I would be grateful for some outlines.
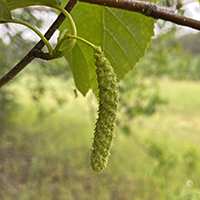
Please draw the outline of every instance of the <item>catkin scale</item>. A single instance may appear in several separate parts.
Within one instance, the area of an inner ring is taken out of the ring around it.
[[[106,167],[110,153],[114,136],[114,131],[116,115],[118,107],[118,103],[119,99],[118,94],[118,89],[117,78],[111,65],[108,60],[105,56],[100,47],[95,50],[94,55],[96,68],[97,78],[99,93],[99,99],[98,118],[95,125],[94,135],[91,156],[91,165],[92,169],[96,172],[100,172],[104,168]]]

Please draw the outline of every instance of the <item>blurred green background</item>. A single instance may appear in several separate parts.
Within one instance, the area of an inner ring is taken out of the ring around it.
[[[120,200],[196,200],[200,199],[199,151],[200,115],[200,56],[200,46],[196,44],[200,36],[191,34],[185,36],[177,37],[177,28],[172,26],[167,31],[154,38],[145,56],[135,68],[119,83],[120,93],[120,102],[118,118],[116,124],[116,135],[107,168],[97,175],[90,169],[90,150],[92,142],[94,125],[97,117],[97,101],[91,90],[85,98],[75,89],[74,82],[69,67],[64,59],[47,62],[36,60],[12,81],[1,89],[0,94],[0,200],[109,200],[113,199]],[[0,75],[3,76],[25,53],[34,41],[24,40],[23,31],[12,34],[13,26],[5,25],[6,36],[12,41],[0,40],[0,56],[1,62]],[[23,14],[18,15],[39,27],[43,26],[42,22],[32,16],[32,10],[23,9]]]

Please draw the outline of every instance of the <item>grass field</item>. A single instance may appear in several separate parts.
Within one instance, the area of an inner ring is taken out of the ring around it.
[[[50,89],[39,103],[33,103],[27,90],[23,87],[15,86],[19,89],[17,101],[21,104],[22,109],[18,109],[17,115],[13,120],[13,127],[8,127],[7,134],[1,142],[0,155],[0,200],[7,200],[66,200],[141,200],[195,200],[200,199],[199,151],[200,134],[200,82],[187,82],[164,79],[159,81],[161,96],[167,98],[169,102],[167,105],[160,105],[156,113],[152,117],[141,116],[132,121],[128,122],[132,131],[128,136],[120,132],[120,129],[116,128],[116,136],[107,169],[98,174],[92,172],[89,164],[90,152],[96,115],[96,100],[91,92],[84,98],[79,94],[76,99],[73,92],[74,87],[71,81],[66,84],[53,79],[48,84],[49,88],[54,88],[58,99],[62,102],[64,97],[65,104],[57,107],[57,101],[53,98]],[[27,85],[27,79],[23,79],[21,86]]]

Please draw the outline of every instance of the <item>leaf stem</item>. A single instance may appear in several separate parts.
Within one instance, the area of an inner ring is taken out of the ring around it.
[[[12,19],[5,22],[8,23],[16,23],[26,26],[35,32],[41,39],[46,45],[48,49],[50,55],[53,55],[53,50],[51,45],[48,40],[44,37],[42,33],[32,25],[25,21],[20,20],[16,19]]]
[[[71,51],[76,43],[76,39],[72,39],[68,45],[63,49],[59,50],[60,47],[62,42],[64,41],[62,40],[60,41],[56,47],[54,51],[57,55],[58,53],[57,57],[61,57],[65,55],[66,54]],[[72,35],[77,36],[77,31],[75,23],[72,17],[71,16],[65,9],[58,5],[59,6],[55,6],[55,8],[62,12],[65,15],[69,22],[72,30]]]
[[[69,38],[73,38],[81,41],[85,43],[89,46],[93,48],[94,50],[98,48],[99,48],[99,47],[88,41],[83,38],[82,38],[78,36],[70,35],[66,36]],[[65,39],[64,37],[63,39]]]

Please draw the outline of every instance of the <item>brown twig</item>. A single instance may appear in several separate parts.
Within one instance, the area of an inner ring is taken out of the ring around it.
[[[40,56],[44,56],[44,55],[41,51],[41,50],[44,46],[44,44],[42,40],[40,40],[25,57],[12,69],[3,77],[0,80],[0,88],[10,81],[12,79],[21,71],[31,62],[37,57],[39,56],[39,54],[38,52],[41,52]],[[45,35],[48,41],[49,40],[53,34],[58,28],[61,25],[65,18],[65,16],[61,13],[54,22],[48,30]],[[76,4],[77,2],[77,0],[70,0],[66,6],[65,9],[69,12],[71,11]],[[37,55],[36,54],[37,51]],[[47,54],[46,56],[48,56]]]
[[[172,22],[179,25],[186,26],[193,28],[197,30],[200,30],[200,21],[195,20],[181,15],[176,14],[169,9],[161,6],[159,6],[154,3],[146,1],[130,0],[80,0],[78,1],[83,2],[100,5],[117,8],[123,9],[131,11],[138,12],[149,17],[151,17],[155,19],[163,19],[163,20]]]

